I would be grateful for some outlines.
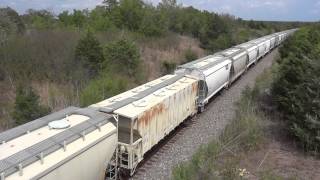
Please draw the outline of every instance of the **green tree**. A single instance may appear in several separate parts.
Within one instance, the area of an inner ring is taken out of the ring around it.
[[[129,76],[133,76],[137,75],[140,64],[141,63],[139,50],[134,43],[130,41],[125,39],[120,40],[106,45],[104,49],[104,55],[106,60],[104,64],[104,67],[114,71],[115,69],[115,72],[120,72]]]
[[[50,108],[40,105],[39,101],[39,97],[33,90],[30,86],[24,87],[20,85],[16,90],[16,94],[14,110],[12,114],[13,119],[14,119],[16,124],[19,125],[26,123],[32,120],[34,120],[47,114],[50,112]]]
[[[144,7],[143,9],[144,4],[142,0],[121,0],[119,6],[119,13],[121,21],[121,24],[118,24],[119,27],[124,27],[132,31],[136,31],[139,30],[144,14]]]
[[[85,11],[77,10],[73,10],[72,19],[72,21],[75,26],[75,27],[80,28],[84,27],[85,23],[86,23],[86,19],[87,17]]]
[[[117,6],[118,8],[119,2],[116,0],[103,0],[103,4],[104,4],[107,11],[109,12],[113,11]]]
[[[320,32],[318,25],[313,27],[303,28],[287,41],[281,49],[281,58],[278,62],[280,62],[279,71],[272,87],[272,93],[278,108],[286,120],[293,135],[295,135],[300,141],[306,151],[313,151],[319,153],[320,151],[320,70],[320,54],[314,53],[320,44],[320,38],[313,36]]]
[[[0,8],[0,33],[2,31],[8,34],[13,33],[18,33],[22,34],[25,30],[25,25],[23,21],[19,15],[16,11],[8,7],[6,8]],[[0,37],[0,38],[4,38],[2,37]]]
[[[37,10],[29,9],[27,12],[27,14],[25,16],[26,21],[30,24],[35,28],[42,29],[46,29],[53,28],[55,24],[56,20],[53,13],[49,11],[45,10]]]
[[[145,8],[145,14],[142,20],[141,24],[139,28],[139,31],[143,34],[147,36],[160,36],[164,34],[167,30],[166,23],[165,25],[165,20],[164,15],[163,17],[159,11],[158,11],[153,7],[149,5],[148,4]]]
[[[89,26],[93,29],[97,31],[105,31],[113,27],[114,25],[110,18],[110,17],[105,11],[103,7],[97,7],[91,11],[89,15]]]
[[[72,25],[72,17],[69,13],[68,11],[64,11],[58,15],[59,20],[62,25],[66,27]]]
[[[103,50],[99,42],[94,36],[92,32],[88,30],[84,37],[80,39],[76,47],[75,54],[75,59],[82,64],[83,64],[84,68],[88,69],[88,70],[90,77],[92,77],[96,75],[99,71],[104,60],[103,51]]]

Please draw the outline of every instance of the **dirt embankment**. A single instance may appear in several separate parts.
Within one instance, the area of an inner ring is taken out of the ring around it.
[[[198,40],[185,36],[180,35],[176,36],[171,35],[167,37],[160,39],[156,41],[147,41],[149,42],[139,44],[141,53],[141,57],[145,65],[145,69],[148,76],[148,80],[154,79],[160,76],[162,72],[161,66],[164,61],[177,64],[177,65],[182,64],[185,60],[185,55],[188,50],[190,50],[198,57],[202,57],[206,54],[205,50],[199,47],[200,43]]]
[[[264,126],[266,136],[263,144],[258,150],[245,155],[241,163],[243,167],[245,167],[250,174],[248,175],[248,179],[258,179],[258,175],[262,172],[269,174],[267,177],[280,177],[286,179],[313,180],[320,179],[320,159],[317,158],[311,155],[305,154],[293,139],[295,139],[289,135],[288,131],[283,123],[277,119],[278,120],[268,120]]]

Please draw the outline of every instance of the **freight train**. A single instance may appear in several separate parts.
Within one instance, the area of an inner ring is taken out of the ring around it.
[[[264,56],[281,43],[297,29],[293,29],[262,37],[233,47],[228,49],[179,66],[173,74],[167,75],[85,108],[70,107],[6,131],[0,134],[0,180],[12,180],[35,179],[51,180],[55,179],[64,180],[76,179],[80,180],[105,179],[116,179],[120,170],[127,170],[132,176],[138,165],[143,159],[145,154],[149,151],[186,119],[204,111],[208,101],[223,88],[227,88],[243,74],[251,66],[255,64]]]

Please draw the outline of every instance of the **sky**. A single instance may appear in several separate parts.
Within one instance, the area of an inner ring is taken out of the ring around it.
[[[244,19],[283,21],[320,21],[320,0],[177,0],[180,5],[187,6],[192,6],[198,9],[207,10],[211,12],[224,13],[228,13]],[[63,10],[82,9],[92,9],[97,5],[101,4],[102,0],[0,0],[0,7],[4,7],[8,6],[16,10],[22,15],[27,9],[46,9],[56,13],[57,14]],[[161,0],[144,0],[155,5]]]

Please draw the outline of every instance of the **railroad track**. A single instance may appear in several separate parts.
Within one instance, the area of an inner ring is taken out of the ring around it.
[[[186,120],[148,153],[146,155],[142,163],[138,166],[135,175],[130,179],[170,179],[172,168],[181,162],[185,161],[190,159],[194,153],[202,144],[206,144],[219,135],[224,128],[234,117],[234,109],[235,111],[234,103],[239,100],[242,90],[247,86],[253,86],[256,78],[258,76],[262,73],[264,69],[269,68],[277,55],[277,48],[262,59],[239,79],[227,90],[222,91],[209,103],[204,112]],[[229,107],[231,108],[224,108]]]

